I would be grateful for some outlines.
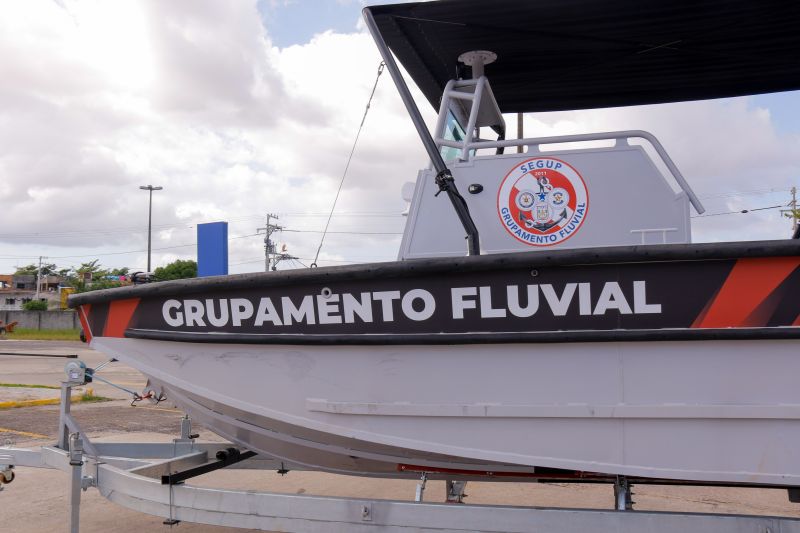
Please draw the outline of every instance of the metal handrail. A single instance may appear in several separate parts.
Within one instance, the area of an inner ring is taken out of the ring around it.
[[[696,195],[658,139],[650,133],[642,130],[627,130],[616,132],[604,132],[588,134],[578,134],[559,136],[489,141],[475,141],[467,143],[456,141],[450,141],[440,138],[436,138],[437,145],[463,149],[467,153],[471,150],[504,147],[526,146],[546,144],[560,144],[574,142],[605,140],[613,140],[633,138],[641,138],[649,142],[657,152],[680,187],[687,195],[692,205],[699,214],[705,213],[705,209]]]

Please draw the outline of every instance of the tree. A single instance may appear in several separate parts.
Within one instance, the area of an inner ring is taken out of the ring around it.
[[[196,261],[190,260],[177,260],[163,267],[159,267],[155,269],[154,274],[157,281],[162,281],[197,277],[197,265]]]
[[[75,269],[77,273],[80,277],[84,277],[86,274],[90,274],[91,279],[102,277],[107,274],[107,271],[101,268],[99,262],[99,258],[89,262],[81,263],[81,266]]]
[[[75,270],[76,276],[70,279],[71,285],[75,288],[78,293],[119,287],[123,285],[120,281],[107,279],[106,278],[111,275],[127,275],[128,268],[116,269],[110,271],[102,267],[99,262],[99,258],[91,261],[83,263]]]
[[[23,267],[18,267],[14,275],[32,275],[36,276],[38,272],[38,264],[31,264]],[[44,278],[44,276],[53,275],[58,273],[56,264],[48,264],[42,263],[41,274]]]
[[[23,309],[27,311],[45,311],[48,309],[48,305],[47,301],[39,300],[31,300],[23,304]]]
[[[73,283],[76,293],[80,293],[98,290],[121,287],[125,284],[118,281],[110,280],[102,278],[89,282],[85,282],[82,280],[78,280]]]
[[[789,209],[784,212],[784,217],[800,221],[800,209]]]
[[[126,267],[110,269],[103,268],[98,259],[82,263],[76,268],[58,268],[56,264],[42,264],[42,277],[50,275],[59,275],[65,284],[74,288],[78,292],[83,292],[118,287],[126,284],[119,281],[106,278],[110,276],[130,276],[130,268]],[[37,263],[17,268],[15,275],[36,275],[38,268]]]

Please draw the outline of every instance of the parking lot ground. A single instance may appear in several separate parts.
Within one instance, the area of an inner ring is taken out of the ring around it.
[[[40,356],[28,355],[0,355],[0,383],[46,385],[58,387],[65,378],[64,368],[66,363],[71,360],[57,357],[46,357],[50,355],[75,355],[90,368],[96,368],[109,359],[106,355],[90,349],[86,344],[76,341],[1,340],[0,345],[0,353],[38,354]],[[104,367],[99,373],[103,378],[123,387],[138,392],[144,387],[146,380],[138,371],[119,362],[115,362]],[[131,395],[98,380],[89,385],[97,395],[117,399],[129,398]],[[10,389],[0,388],[0,402],[11,395]],[[59,390],[53,390],[54,397],[59,397]]]

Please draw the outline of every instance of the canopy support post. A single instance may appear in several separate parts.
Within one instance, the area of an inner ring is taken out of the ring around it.
[[[447,167],[420,113],[402,76],[392,54],[379,31],[369,8],[365,8],[362,13],[367,26],[377,46],[397,89],[437,173],[436,180],[440,192],[445,192],[450,200],[467,235],[469,255],[480,255],[479,233],[470,214],[466,202],[457,189],[453,176]]]

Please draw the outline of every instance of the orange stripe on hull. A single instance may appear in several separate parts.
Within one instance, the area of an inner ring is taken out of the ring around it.
[[[91,309],[91,304],[85,304],[80,306],[79,306],[77,310],[82,329],[83,329],[85,338],[87,343],[91,342],[93,334],[89,326],[87,318]]]
[[[125,330],[127,329],[131,319],[141,299],[133,299],[113,301],[110,303],[108,315],[103,333],[103,337],[124,337]]]
[[[778,303],[781,295],[773,293],[780,285],[800,264],[800,257],[774,257],[772,258],[761,258],[741,259],[737,261],[704,317],[692,326],[703,328],[752,327],[765,326]]]

